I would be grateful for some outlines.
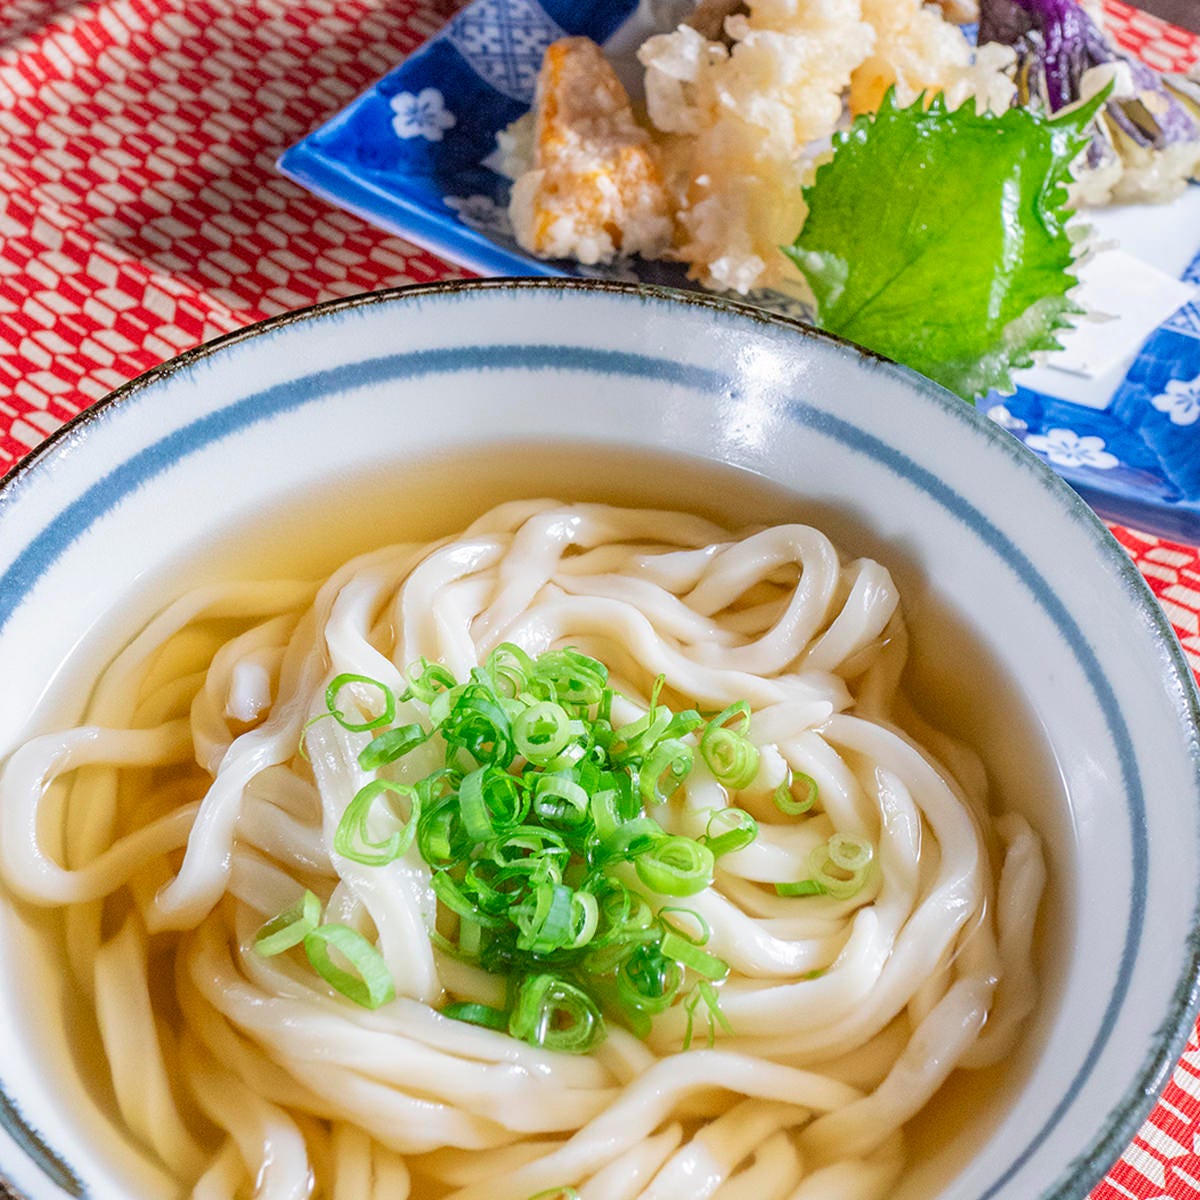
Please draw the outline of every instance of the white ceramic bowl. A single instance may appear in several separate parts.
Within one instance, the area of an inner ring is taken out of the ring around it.
[[[1005,432],[916,375],[783,321],[708,300],[610,285],[507,281],[420,288],[334,303],[226,337],[134,382],[78,419],[11,476],[0,491],[0,757],[43,721],[49,698],[163,601],[144,588],[228,529],[293,497],[469,446],[539,438],[678,452],[752,471],[797,494],[796,505],[853,546],[875,552],[898,574],[928,675],[973,704],[983,732],[1023,711],[1025,724],[1002,724],[991,765],[1047,837],[1056,887],[1044,930],[1045,999],[1007,1092],[941,1156],[944,1200],[1025,1200],[1082,1197],[1127,1144],[1174,1063],[1191,1025],[1197,976],[1196,898],[1200,887],[1200,759],[1195,686],[1168,624],[1127,557],[1073,492]],[[62,1018],[68,998],[34,931],[38,919],[7,901],[0,908],[0,1173],[28,1198],[153,1196],[152,1173],[108,1127],[103,1098],[81,1085]],[[950,610],[952,635],[934,631],[933,614]],[[1051,786],[1035,761],[1041,747],[1049,751]],[[1017,684],[1019,703],[995,681],[992,670]]]

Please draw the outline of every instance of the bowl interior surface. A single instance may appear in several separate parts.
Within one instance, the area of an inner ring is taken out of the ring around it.
[[[1000,1091],[947,1142],[928,1130],[929,1160],[905,1186],[911,1200],[1047,1200],[1084,1195],[1131,1138],[1189,1033],[1198,971],[1194,914],[1200,882],[1200,772],[1194,683],[1166,622],[1132,565],[1083,503],[1009,435],[915,375],[788,323],[708,301],[612,285],[513,281],[416,289],[344,302],[263,324],[135,382],[58,436],[0,488],[0,652],[9,686],[0,692],[0,758],[29,736],[75,716],[93,672],[182,585],[236,561],[259,573],[281,569],[304,541],[308,564],[330,565],[374,544],[460,528],[482,496],[545,494],[692,506],[743,522],[788,516],[818,525],[847,551],[874,555],[895,573],[914,633],[913,681],[928,714],[981,741],[996,787],[1045,837],[1053,879],[1039,949],[1045,995],[1024,1048]],[[111,1129],[104,1098],[68,1034],[77,1004],[49,949],[47,916],[7,899],[0,908],[0,1173],[30,1197],[168,1194],[157,1170]]]

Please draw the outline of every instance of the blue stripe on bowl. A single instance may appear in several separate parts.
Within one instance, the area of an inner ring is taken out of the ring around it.
[[[40,1134],[31,1127],[7,1092],[0,1088],[0,1124],[22,1150],[61,1191],[75,1200],[86,1200],[88,1193],[75,1173],[46,1143]],[[0,1175],[0,1195],[8,1185]]]
[[[632,353],[566,346],[510,344],[438,349],[386,356],[315,373],[265,390],[194,421],[139,452],[90,487],[27,545],[0,579],[0,631],[38,580],[90,527],[129,494],[167,470],[172,464],[222,439],[288,412],[361,386],[449,373],[518,370],[564,371],[648,379],[724,397],[738,394],[734,380],[716,371]],[[787,407],[794,420],[875,461],[924,492],[1002,558],[1047,615],[1072,650],[1097,699],[1117,751],[1129,817],[1133,890],[1117,981],[1085,1061],[1042,1129],[978,1199],[989,1200],[1029,1160],[1057,1125],[1090,1075],[1106,1046],[1127,993],[1142,934],[1142,916],[1148,884],[1148,852],[1144,794],[1131,740],[1115,695],[1083,630],[1022,550],[968,500],[928,470],[874,436],[825,411],[789,397]],[[20,475],[7,486],[11,497],[34,480]]]

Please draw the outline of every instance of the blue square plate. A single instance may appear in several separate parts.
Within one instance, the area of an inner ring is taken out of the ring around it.
[[[324,198],[461,265],[484,275],[572,275],[633,280],[693,288],[680,265],[636,260],[609,268],[536,260],[516,245],[507,218],[509,181],[493,169],[497,133],[530,108],[543,51],[557,37],[583,34],[601,43],[632,90],[637,90],[636,48],[649,34],[674,27],[690,4],[672,0],[474,0],[432,39],[335,117],[282,155],[280,170]],[[1024,375],[1016,395],[980,401],[986,411],[1044,458],[1103,515],[1188,542],[1200,544],[1200,305],[1188,304],[1152,333],[1135,356],[1107,375],[1085,381],[1044,366]],[[1156,209],[1107,210],[1089,216],[1101,237],[1117,236],[1130,251],[1162,269],[1200,283],[1200,187],[1192,186],[1178,202]],[[796,303],[767,292],[749,299],[802,320],[808,314]]]

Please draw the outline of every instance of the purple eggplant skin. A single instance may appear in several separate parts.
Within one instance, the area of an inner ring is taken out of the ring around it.
[[[1080,100],[1081,77],[1089,68],[1107,63],[1123,63],[1133,80],[1136,96],[1113,97],[1105,107],[1105,116],[1126,136],[1145,148],[1160,149],[1172,144],[1200,140],[1200,124],[1152,68],[1115,47],[1076,0],[980,0],[979,43],[993,41],[1014,47],[1018,57],[1018,72],[1040,96],[1052,113]]]
[[[1040,65],[1045,87],[1045,97],[1052,111],[1057,111],[1079,99],[1079,82],[1085,70],[1119,57],[1084,9],[1073,0],[982,0],[979,27],[979,43],[996,42],[1014,47],[1022,61],[1032,58]]]

